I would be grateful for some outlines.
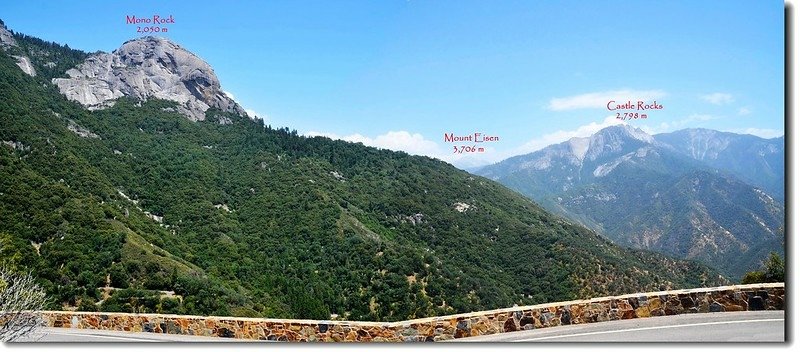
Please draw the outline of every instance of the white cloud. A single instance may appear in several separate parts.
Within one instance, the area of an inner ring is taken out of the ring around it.
[[[396,151],[403,151],[410,154],[426,156],[442,160],[461,168],[468,168],[486,165],[501,160],[495,148],[488,146],[484,146],[483,152],[477,153],[465,153],[459,154],[453,152],[452,145],[441,146],[436,142],[426,139],[421,134],[400,130],[402,131],[392,131],[373,137],[365,136],[357,133],[345,136],[342,136],[332,133],[313,131],[306,132],[304,135],[309,137],[320,136],[357,143],[361,143],[368,146]]]
[[[266,114],[259,113],[252,109],[245,109],[245,111],[251,119],[253,119],[257,118],[261,120],[266,122],[268,119],[268,115]]]
[[[661,98],[667,95],[664,91],[658,90],[647,90],[641,91],[624,89],[622,90],[605,91],[582,94],[568,97],[556,98],[551,99],[547,107],[548,110],[555,111],[560,111],[591,108],[599,108],[606,109],[609,101],[613,100],[622,103],[629,101],[643,101],[647,102]]]
[[[421,134],[417,133],[412,134],[406,131],[391,131],[383,135],[377,136],[372,142],[372,144],[378,147],[393,150],[401,150],[410,154],[421,155],[428,155],[430,156],[438,154],[439,148],[435,142],[426,140]]]
[[[668,125],[665,123],[661,123],[661,124],[655,127],[645,126],[647,125],[637,126],[639,128],[646,133],[652,135],[663,132],[664,129],[668,128]]]
[[[391,131],[373,138],[358,134],[354,134],[347,136],[339,136],[335,134],[322,132],[310,131],[304,134],[309,137],[318,136],[324,136],[333,139],[337,139],[352,142],[359,142],[365,145],[379,148],[405,152],[416,155],[424,155],[433,157],[442,158],[443,154],[441,149],[437,143],[432,141],[426,140],[420,133],[412,133],[405,131]]]
[[[327,137],[331,139],[335,139],[347,141],[352,142],[363,142],[362,138],[366,138],[359,134],[355,134],[348,136],[343,137],[333,133],[313,131],[308,131],[302,135],[309,137],[314,137],[318,136]]]
[[[706,114],[695,114],[697,113],[689,115],[686,119],[680,121],[683,122],[702,121],[706,121],[713,120],[718,118],[720,118],[715,116]]]
[[[452,164],[457,167],[464,169],[475,168],[495,163],[503,159],[495,149],[491,147],[483,147],[486,149],[481,153],[471,153],[461,154],[453,153],[450,149],[450,154],[442,159]]]
[[[752,113],[752,111],[746,107],[739,108],[738,115],[743,116],[748,115]]]
[[[714,93],[700,96],[701,99],[715,105],[721,105],[730,103],[734,102],[732,95],[726,93],[722,93],[716,92],[718,93]]]
[[[528,142],[512,151],[508,157],[518,155],[530,153],[551,145],[563,142],[575,137],[588,137],[604,128],[619,124],[626,124],[623,120],[617,119],[615,115],[609,115],[601,123],[594,122],[579,127],[573,130],[567,131],[561,130],[541,136]]]
[[[693,127],[699,127],[703,125],[703,122],[719,119],[722,117],[706,114],[699,114],[695,113],[679,120],[671,120],[668,122],[662,122],[655,126],[645,126],[641,127],[642,130],[651,135],[661,133],[671,132],[679,129]]]
[[[250,109],[243,106],[243,107],[245,111],[251,119],[256,119],[256,117],[264,122],[268,121],[268,116],[269,115],[256,112],[254,109]],[[228,91],[222,90],[223,94],[225,95],[232,100],[233,100],[242,105],[241,103],[237,101],[234,94]]]
[[[749,134],[768,139],[773,138],[779,137],[784,135],[784,131],[780,130],[771,129],[749,128],[739,128],[735,129],[724,130],[727,132],[742,134]]]

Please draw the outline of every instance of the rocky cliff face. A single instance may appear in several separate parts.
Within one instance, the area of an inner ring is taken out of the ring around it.
[[[154,98],[179,102],[179,111],[194,121],[203,120],[207,109],[213,108],[244,115],[244,109],[223,93],[218,80],[212,68],[202,59],[178,45],[164,38],[145,37],[125,42],[120,48],[111,53],[100,53],[90,57],[76,68],[67,71],[68,78],[56,78],[52,81],[67,98],[78,102],[90,109],[101,109],[112,105],[117,98],[127,96],[142,100]]]
[[[18,46],[17,42],[14,38],[13,33],[9,31],[0,20],[0,47],[4,50],[9,50]],[[17,66],[21,69],[27,74],[31,76],[36,76],[36,71],[28,57],[23,55],[11,55],[17,60]]]
[[[1,21],[0,23],[0,47],[5,48],[13,47],[17,45],[16,41],[13,37],[13,35],[6,27]]]

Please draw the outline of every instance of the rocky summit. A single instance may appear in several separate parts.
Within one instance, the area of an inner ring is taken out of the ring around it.
[[[125,42],[120,48],[111,53],[99,53],[89,57],[77,67],[67,71],[68,78],[54,78],[53,82],[68,99],[78,102],[90,109],[100,109],[113,105],[116,99],[124,96],[144,100],[151,98],[162,99],[179,103],[178,110],[193,121],[204,120],[206,111],[210,108],[216,108],[228,112],[244,115],[244,109],[222,91],[219,81],[210,65],[197,56],[178,45],[164,38],[154,37],[144,37]]]

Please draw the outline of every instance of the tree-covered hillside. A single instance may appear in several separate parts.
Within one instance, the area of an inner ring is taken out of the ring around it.
[[[702,265],[619,247],[590,231],[547,213],[538,205],[492,181],[463,172],[441,161],[318,137],[309,139],[287,129],[274,129],[244,117],[209,110],[205,121],[193,122],[175,112],[175,103],[156,100],[141,102],[123,99],[107,110],[89,111],[66,99],[47,81],[51,75],[29,77],[16,66],[13,58],[0,50],[0,243],[1,253],[20,269],[30,268],[49,294],[50,308],[195,314],[308,318],[328,318],[334,313],[340,318],[393,321],[425,316],[648,290],[719,284],[719,275]],[[52,52],[48,57],[75,57]],[[70,50],[57,45],[47,50]]]

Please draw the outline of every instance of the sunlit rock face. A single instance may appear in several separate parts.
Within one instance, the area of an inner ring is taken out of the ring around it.
[[[90,57],[76,68],[67,71],[68,78],[57,78],[52,81],[67,98],[78,102],[90,109],[101,109],[112,105],[116,99],[125,96],[143,100],[154,98],[179,102],[179,111],[193,121],[203,120],[207,109],[213,108],[244,115],[244,110],[221,90],[219,81],[211,67],[199,57],[167,39],[155,37],[144,37],[125,42],[120,48],[111,53],[99,53]]]

